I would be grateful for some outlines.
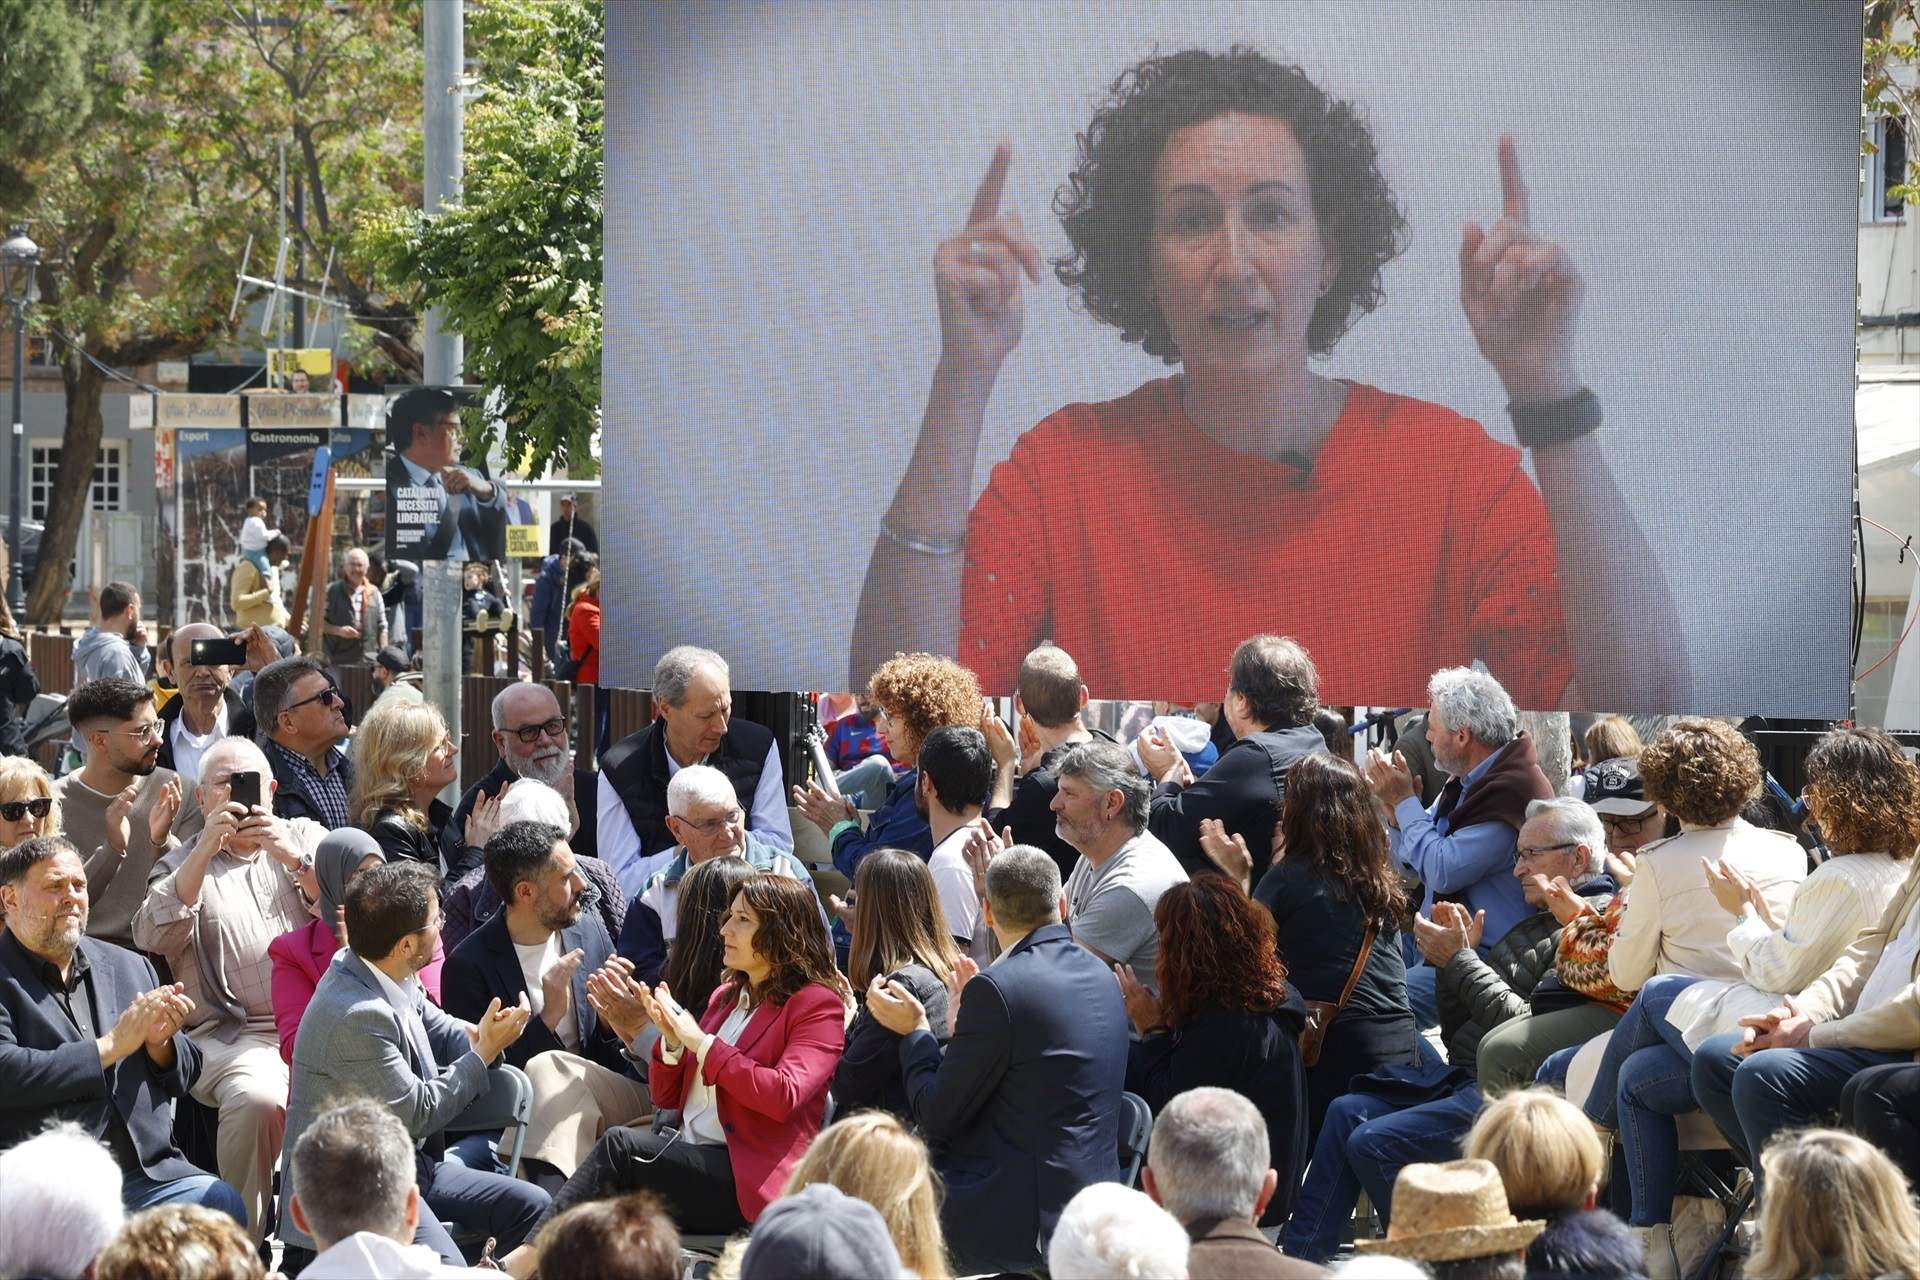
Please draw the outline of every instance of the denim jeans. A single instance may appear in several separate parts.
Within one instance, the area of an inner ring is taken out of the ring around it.
[[[170,1203],[189,1203],[226,1213],[244,1228],[248,1226],[244,1204],[238,1192],[213,1175],[204,1173],[158,1183],[136,1170],[123,1174],[122,1199],[124,1208],[130,1212]]]
[[[1830,1120],[1837,1109],[1844,1086],[1853,1075],[1872,1066],[1913,1060],[1911,1051],[1894,1052],[1839,1048],[1767,1049],[1739,1058],[1731,1051],[1741,1038],[1738,1032],[1713,1037],[1699,1047],[1691,1067],[1695,1098],[1752,1169],[1755,1158],[1781,1129]]]
[[[1322,1263],[1336,1251],[1363,1188],[1385,1222],[1389,1219],[1393,1186],[1401,1168],[1413,1163],[1448,1160],[1458,1156],[1460,1142],[1480,1110],[1482,1098],[1470,1084],[1448,1097],[1406,1109],[1388,1098],[1357,1091],[1341,1096],[1330,1107],[1282,1242],[1283,1251],[1292,1256]]]
[[[1542,1063],[1535,1076],[1535,1083],[1551,1087],[1564,1093],[1572,1062],[1582,1046],[1575,1046],[1560,1050],[1548,1056]]]
[[[1654,976],[1640,990],[1616,1026],[1606,1048],[1585,1105],[1586,1114],[1597,1124],[1609,1128],[1621,1128],[1618,1116],[1618,1093],[1621,1071],[1629,1057],[1641,1050],[1669,1047],[1689,1063],[1692,1056],[1679,1031],[1668,1022],[1666,1014],[1679,993],[1699,980],[1680,973]]]
[[[1688,975],[1672,974],[1652,977],[1637,995],[1610,1038],[1584,1109],[1596,1124],[1617,1129],[1631,1195],[1630,1226],[1649,1226],[1670,1222],[1679,1169],[1678,1129],[1674,1118],[1697,1109],[1691,1078],[1692,1052],[1666,1015],[1677,996],[1699,979]]]

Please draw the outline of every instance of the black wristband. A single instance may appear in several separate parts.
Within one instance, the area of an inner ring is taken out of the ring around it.
[[[1598,398],[1590,389],[1582,388],[1577,394],[1561,400],[1525,405],[1509,403],[1508,409],[1518,441],[1524,447],[1537,449],[1565,443],[1594,431],[1602,422],[1602,411]]]

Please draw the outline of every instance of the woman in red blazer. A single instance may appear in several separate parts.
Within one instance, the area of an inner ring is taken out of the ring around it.
[[[294,1041],[301,1020],[334,954],[341,948],[339,910],[349,884],[361,871],[386,861],[384,853],[371,835],[356,828],[343,828],[329,833],[315,849],[315,871],[322,895],[312,908],[316,918],[306,925],[277,936],[267,947],[271,963],[270,991],[282,1059],[291,1066]],[[434,1005],[441,1004],[440,977],[444,956],[437,938],[434,955],[419,977]]]
[[[554,1198],[552,1213],[581,1202],[640,1189],[660,1195],[682,1233],[728,1234],[749,1226],[783,1189],[789,1173],[822,1125],[828,1092],[843,1048],[846,1010],[816,899],[808,886],[785,876],[756,873],[738,888],[720,930],[727,976],[699,1018],[678,1005],[664,982],[656,990],[626,978],[627,993],[662,1031],[647,1078],[656,1109],[680,1111],[678,1127],[612,1128]]]

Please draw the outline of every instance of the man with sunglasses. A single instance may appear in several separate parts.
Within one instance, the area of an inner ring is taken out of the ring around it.
[[[77,687],[67,702],[69,720],[84,750],[84,765],[53,784],[61,805],[63,832],[82,853],[92,899],[89,934],[123,947],[133,947],[133,917],[144,899],[150,870],[188,826],[198,830],[199,812],[186,799],[174,772],[158,766],[163,732],[148,685],[117,677],[92,680]]]
[[[352,767],[340,745],[349,736],[344,700],[321,661],[304,654],[275,661],[261,670],[252,687],[254,710],[275,784],[273,811],[280,818],[309,818],[331,829],[352,825],[348,800],[352,785]]]
[[[464,830],[466,819],[479,799],[490,800],[515,779],[526,778],[548,784],[568,800],[576,818],[567,842],[577,858],[597,859],[597,776],[591,771],[574,766],[568,726],[553,691],[544,684],[523,681],[508,685],[496,695],[491,706],[492,740],[500,757],[494,767],[464,793],[454,811],[452,829]]]

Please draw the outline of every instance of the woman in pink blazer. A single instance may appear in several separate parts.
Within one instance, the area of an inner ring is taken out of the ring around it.
[[[741,882],[722,925],[723,961],[729,973],[698,1018],[678,1004],[664,982],[655,990],[626,977],[617,993],[604,978],[590,986],[590,996],[616,1026],[640,1011],[661,1030],[648,1077],[655,1108],[681,1112],[677,1127],[612,1128],[554,1198],[554,1214],[580,1202],[643,1188],[659,1194],[682,1232],[724,1234],[746,1228],[781,1191],[790,1172],[822,1125],[828,1091],[843,1048],[846,1011],[819,907],[810,887],[783,875],[757,874]]]
[[[277,936],[267,948],[272,965],[270,990],[282,1058],[291,1066],[294,1041],[302,1018],[320,979],[344,941],[340,933],[340,909],[347,887],[359,872],[385,861],[384,853],[371,835],[354,827],[331,831],[315,849],[315,872],[321,896],[312,909],[316,918],[304,926]],[[440,975],[444,957],[437,939],[431,962],[418,974],[433,1004],[440,1004]]]

